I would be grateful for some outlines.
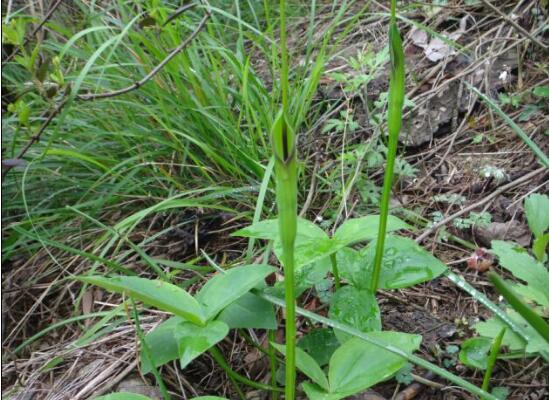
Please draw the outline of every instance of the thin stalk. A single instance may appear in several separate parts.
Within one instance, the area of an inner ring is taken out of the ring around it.
[[[156,366],[152,353],[145,340],[145,336],[141,328],[139,320],[139,316],[135,302],[132,297],[130,299],[132,306],[133,313],[135,324],[136,332],[140,342],[143,354],[152,367],[152,372],[160,388],[161,393],[164,400],[171,400],[171,396],[169,394],[162,378]]]
[[[253,381],[239,374],[232,369],[227,362],[221,352],[218,348],[214,346],[208,350],[213,358],[232,380],[239,382],[256,389],[267,391],[273,391],[282,392],[282,389],[274,386],[267,385]]]
[[[489,357],[487,361],[487,368],[483,380],[482,386],[482,390],[489,392],[489,384],[493,371],[502,342],[506,329],[507,328],[503,327],[496,338],[493,341],[490,351]]]
[[[289,113],[288,112],[288,89],[289,83],[288,60],[286,40],[286,4],[285,0],[280,0],[280,41],[281,61],[280,76],[282,96],[282,107],[285,114]]]
[[[288,58],[286,44],[286,0],[280,0],[280,33],[281,65],[280,76],[282,96],[282,108],[274,122],[272,130],[272,141],[275,160],[276,193],[280,236],[283,252],[282,258],[284,269],[286,314],[285,323],[286,362],[285,367],[285,400],[295,400],[296,373],[295,356],[296,337],[294,271],[294,249],[297,226],[297,163],[294,132],[287,119],[289,114],[288,103]]]
[[[332,272],[334,279],[335,286],[336,290],[340,288],[341,286],[339,273],[337,263],[336,253],[332,253],[330,256],[331,263],[332,267]]]
[[[276,351],[272,345],[275,341],[275,330],[268,330],[269,348],[269,361],[271,377],[271,385],[276,388],[276,374],[277,366]],[[272,400],[278,400],[278,391],[273,390],[271,396]]]
[[[370,289],[375,292],[378,286],[381,269],[389,208],[389,203],[393,178],[394,165],[395,161],[399,134],[402,122],[402,110],[404,99],[405,78],[404,63],[404,55],[402,46],[402,42],[396,21],[396,0],[391,0],[391,15],[389,31],[389,38],[391,61],[391,73],[388,100],[388,122],[387,124],[389,137],[388,142],[387,163],[384,176],[384,181],[381,201],[380,206],[380,218],[372,276]]]
[[[385,343],[375,339],[371,338],[368,334],[350,326],[319,315],[298,307],[296,313],[317,322],[342,331],[351,335],[359,338],[373,345],[400,356],[410,362],[434,373],[439,376],[472,393],[487,400],[499,400],[499,399],[456,375],[451,373],[440,367],[412,354],[407,353],[399,348]],[[255,290],[254,293],[260,297],[280,307],[285,307],[285,303],[279,298]]]

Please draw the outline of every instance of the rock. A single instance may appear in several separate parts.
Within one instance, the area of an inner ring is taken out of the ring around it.
[[[493,222],[486,226],[478,226],[474,228],[474,234],[477,241],[489,248],[492,240],[510,240],[515,242],[524,247],[528,247],[530,245],[531,237],[530,231],[526,225],[514,220],[505,223],[501,222]]]
[[[149,385],[141,380],[137,375],[132,375],[120,382],[117,388],[117,392],[128,392],[132,393],[139,394],[146,396],[153,400],[162,400],[162,395],[159,389],[155,387]]]

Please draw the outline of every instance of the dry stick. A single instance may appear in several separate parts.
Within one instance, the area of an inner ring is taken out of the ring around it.
[[[490,8],[503,18],[503,19],[517,30],[524,35],[534,43],[546,50],[548,49],[548,46],[543,43],[536,38],[529,32],[510,18],[509,16],[504,13],[487,0],[481,0],[484,4]]]
[[[478,207],[485,204],[502,193],[509,189],[524,183],[537,175],[547,169],[546,167],[541,167],[499,188],[486,197],[475,203],[445,218],[428,229],[415,240],[418,243],[422,242],[424,239],[434,231],[458,217],[473,210]]]
[[[38,32],[45,24],[49,20],[60,4],[61,4],[62,0],[58,0],[51,8],[42,20],[38,25],[31,33],[28,37],[26,37],[21,47],[25,47],[29,42],[31,37],[35,36]],[[6,60],[2,62],[2,66],[7,63],[11,61],[18,53],[20,51],[20,47],[16,47],[8,57],[6,57]]]
[[[210,10],[207,10],[205,15],[202,19],[197,27],[190,36],[164,58],[155,68],[139,81],[123,89],[102,93],[76,96],[77,100],[87,101],[113,97],[130,92],[139,88],[145,84],[161,71],[163,67],[189,44],[198,34],[204,27],[211,14]],[[35,142],[39,141],[41,135],[53,120],[60,112],[69,100],[69,97],[66,95],[64,100],[56,107],[39,129],[31,138],[25,147],[21,151],[15,160],[21,159]],[[8,164],[2,172],[1,177],[3,181],[8,172],[15,166]]]
[[[173,50],[164,58],[160,64],[159,64],[144,77],[140,80],[131,85],[121,89],[103,93],[82,95],[77,95],[76,98],[83,101],[86,101],[113,97],[130,92],[139,88],[146,83],[162,70],[163,67],[189,44],[198,34],[202,30],[210,16],[210,11],[208,10],[197,27],[188,38]]]
[[[33,144],[39,141],[41,136],[43,133],[53,120],[62,110],[68,101],[67,95],[65,95],[64,99],[58,104],[56,108],[52,111],[44,122],[40,127],[37,132],[33,135],[27,144],[20,152],[14,160],[19,160],[23,157]],[[2,172],[1,177],[2,181],[3,181],[8,172],[16,165],[11,164],[5,166]],[[46,117],[47,113],[44,113],[42,117]]]

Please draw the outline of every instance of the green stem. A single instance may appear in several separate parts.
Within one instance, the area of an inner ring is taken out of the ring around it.
[[[337,264],[336,253],[331,253],[330,258],[332,266],[332,272],[334,279],[335,287],[337,291],[339,289],[341,285],[340,280],[338,268]]]
[[[269,348],[269,358],[271,378],[271,385],[276,388],[276,374],[277,366],[276,351],[272,345],[270,344],[276,341],[275,335],[276,331],[274,330],[268,330]],[[278,400],[278,391],[273,390],[271,396],[272,400]]]
[[[228,364],[221,352],[216,346],[209,348],[209,352],[213,358],[220,366],[224,370],[231,380],[233,379],[238,382],[242,383],[253,388],[266,391],[273,391],[282,392],[281,388],[276,387],[260,383],[253,381],[239,374],[232,369]]]
[[[327,318],[298,307],[296,312],[305,317],[322,324],[342,331],[351,335],[359,338],[373,345],[400,356],[412,363],[430,371],[439,376],[444,378],[458,386],[480,397],[484,397],[487,400],[500,400],[488,393],[467,381],[451,373],[440,367],[412,354],[409,354],[397,347],[385,343],[373,338],[367,334],[350,326]],[[285,307],[285,303],[279,298],[254,290],[254,293],[260,297],[280,307]]]
[[[482,390],[489,392],[489,384],[493,371],[501,345],[506,329],[507,328],[503,327],[496,338],[494,340],[492,344],[488,360],[487,361],[487,368],[483,380],[482,386]]]
[[[391,17],[389,31],[389,39],[391,59],[391,74],[388,98],[388,120],[387,124],[389,137],[388,140],[387,163],[385,171],[382,195],[380,206],[380,220],[376,245],[376,249],[370,289],[374,292],[377,291],[381,269],[389,208],[389,203],[393,179],[393,174],[398,142],[398,138],[402,122],[402,110],[404,99],[405,71],[404,70],[404,55],[400,36],[396,22],[396,0],[391,0]]]
[[[152,354],[150,349],[145,340],[145,336],[141,328],[139,320],[139,316],[135,302],[132,297],[130,299],[132,306],[137,336],[138,336],[141,346],[142,353],[152,367],[151,371],[153,374],[160,388],[161,393],[164,400],[171,400],[171,396],[169,394],[162,378],[157,368]]]
[[[281,65],[280,76],[282,95],[282,107],[285,115],[287,115],[288,109],[288,88],[289,84],[288,61],[287,49],[286,40],[286,23],[285,0],[280,0],[280,37],[281,59]]]

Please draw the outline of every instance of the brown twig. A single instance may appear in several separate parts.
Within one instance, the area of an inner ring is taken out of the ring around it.
[[[464,214],[473,210],[478,207],[487,203],[499,195],[507,190],[525,183],[548,168],[544,167],[541,167],[507,184],[502,186],[487,196],[476,202],[445,218],[432,226],[414,240],[418,243],[422,242],[424,239],[439,228]]]
[[[517,23],[510,18],[510,17],[500,10],[487,0],[481,0],[485,5],[495,12],[508,23],[514,28],[529,39],[534,43],[539,46],[545,50],[547,50],[548,46],[540,41],[536,38],[529,32]]]
[[[57,0],[42,20],[37,26],[31,33],[30,35],[26,37],[23,43],[20,47],[15,47],[11,54],[2,62],[2,66],[7,63],[11,61],[19,52],[21,47],[24,47],[29,43],[31,37],[35,36],[38,32],[46,23],[52,16],[53,14],[62,2],[62,0]]]
[[[46,119],[34,135],[32,135],[29,141],[26,145],[20,152],[14,160],[21,160],[22,158],[31,147],[35,143],[39,141],[41,136],[43,133],[53,120],[62,110],[68,101],[68,97],[65,95],[64,99],[60,102],[52,112],[48,114],[47,112],[42,115],[42,119],[48,115]],[[16,165],[9,164],[11,165],[5,165],[1,175],[2,182],[3,181],[8,172]]]

